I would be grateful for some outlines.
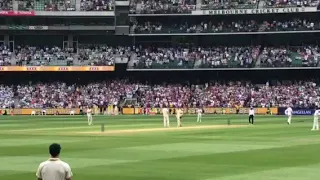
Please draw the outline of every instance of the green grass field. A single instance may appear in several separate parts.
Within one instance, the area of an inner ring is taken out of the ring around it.
[[[62,145],[61,159],[69,163],[74,175],[74,180],[195,180],[281,180],[285,179],[292,180],[298,180],[317,179],[320,167],[320,132],[311,131],[313,116],[293,116],[293,124],[289,126],[286,122],[286,116],[257,116],[255,126],[248,126],[247,116],[211,115],[205,115],[201,124],[196,122],[196,116],[185,116],[183,120],[184,127],[193,127],[198,126],[203,128],[191,129],[184,128],[176,129],[175,117],[171,117],[171,131],[164,131],[157,129],[144,132],[120,131],[124,129],[149,129],[162,127],[162,116],[94,116],[94,125],[89,127],[84,116],[0,116],[0,180],[36,180],[35,172],[40,162],[48,158],[48,147],[51,143],[56,142]],[[99,132],[101,123],[105,124],[105,134],[83,133],[84,132]],[[232,128],[225,128],[228,119],[230,119]],[[211,129],[212,125],[224,125],[216,128]]]

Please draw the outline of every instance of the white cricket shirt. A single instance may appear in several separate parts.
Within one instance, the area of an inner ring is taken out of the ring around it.
[[[286,109],[285,112],[286,115],[292,115],[292,113],[293,111],[291,107],[290,107]]]
[[[319,117],[320,113],[320,110],[316,110],[314,114],[314,117]]]
[[[163,116],[168,116],[169,114],[169,109],[167,108],[163,108],[162,110]]]
[[[50,158],[49,160],[45,161],[40,164],[36,174],[37,177],[43,180],[66,180],[67,178],[71,178],[73,174],[72,173],[70,166],[66,163],[57,158]]]
[[[181,118],[182,114],[183,116],[183,111],[179,109],[178,109],[176,113],[176,116],[179,118]]]
[[[92,111],[92,109],[87,109],[87,115],[91,115]]]
[[[254,115],[254,109],[250,109],[249,111],[249,115]]]

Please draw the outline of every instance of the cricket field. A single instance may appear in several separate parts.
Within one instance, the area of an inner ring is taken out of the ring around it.
[[[176,128],[175,116],[171,116],[171,128],[163,128],[162,116],[94,116],[94,126],[87,126],[86,116],[0,116],[0,180],[36,180],[35,173],[40,163],[49,157],[48,146],[52,143],[60,143],[62,147],[61,159],[70,164],[74,175],[73,180],[211,180],[300,180],[317,179],[320,167],[320,132],[311,131],[313,120],[313,116],[294,116],[291,125],[286,125],[286,116],[256,116],[255,125],[248,125],[247,115],[204,115],[201,123],[196,123],[196,116],[184,116],[183,121],[183,128]],[[105,124],[105,131],[101,133],[101,124]]]

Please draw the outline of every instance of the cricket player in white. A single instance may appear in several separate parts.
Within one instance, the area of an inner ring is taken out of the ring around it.
[[[60,160],[59,157],[61,149],[61,145],[55,143],[49,146],[49,152],[51,156],[48,160],[41,163],[36,173],[37,179],[40,180],[71,180],[73,175],[70,166],[66,163]]]
[[[92,109],[89,107],[88,106],[87,113],[88,125],[92,125],[93,121],[92,114]]]
[[[249,110],[249,124],[253,124],[252,125],[254,124],[254,119],[255,113],[253,108],[252,106]]]
[[[201,122],[202,114],[203,112],[201,108],[198,108],[197,111],[197,122]]]
[[[290,124],[291,124],[291,120],[293,111],[291,107],[289,105],[288,107],[285,111],[285,113],[288,117],[287,123]]]
[[[312,131],[317,130],[318,132],[319,128],[319,123],[320,109],[316,109],[314,113],[314,115],[313,128],[311,129]]]
[[[176,111],[177,125],[177,127],[182,127],[181,121],[182,115],[183,117],[183,113],[182,109],[178,108]]]
[[[162,109],[163,119],[164,127],[170,127],[169,114],[169,109],[168,108],[164,108]]]
[[[36,115],[36,111],[34,110],[32,110],[31,115],[31,116],[35,116]]]
[[[75,115],[75,111],[73,110],[71,110],[70,113],[70,115]]]
[[[42,111],[42,115],[47,115],[47,112],[45,108],[43,108]]]

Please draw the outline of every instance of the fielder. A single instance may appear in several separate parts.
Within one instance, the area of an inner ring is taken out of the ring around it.
[[[285,113],[288,117],[287,123],[290,124],[291,124],[291,120],[293,111],[291,107],[289,105],[288,107],[285,111]]]
[[[36,115],[36,111],[34,110],[32,110],[31,115],[31,116],[35,116]]]
[[[42,109],[42,114],[40,115],[47,115],[47,112],[45,108]]]
[[[315,111],[314,115],[313,128],[311,129],[312,131],[317,130],[318,132],[319,128],[319,123],[320,109],[317,108]]]
[[[70,115],[75,115],[75,111],[73,110],[71,110],[70,113]]]
[[[176,111],[177,125],[177,127],[182,127],[181,120],[181,119],[183,115],[183,112],[179,107]]]
[[[203,111],[200,107],[198,110],[197,108],[197,122],[201,122],[202,115]]]
[[[92,125],[93,121],[92,114],[92,109],[89,107],[88,106],[87,113],[88,125]]]
[[[117,106],[115,106],[114,109],[114,115],[119,115],[119,110]]]
[[[37,179],[38,180],[71,180],[73,175],[70,167],[67,163],[60,160],[59,157],[61,150],[61,145],[55,143],[49,146],[49,152],[51,156],[48,160],[41,163],[36,173]]]
[[[165,127],[170,127],[169,114],[169,109],[168,108],[164,108],[162,109],[163,119],[164,127],[167,128]]]

